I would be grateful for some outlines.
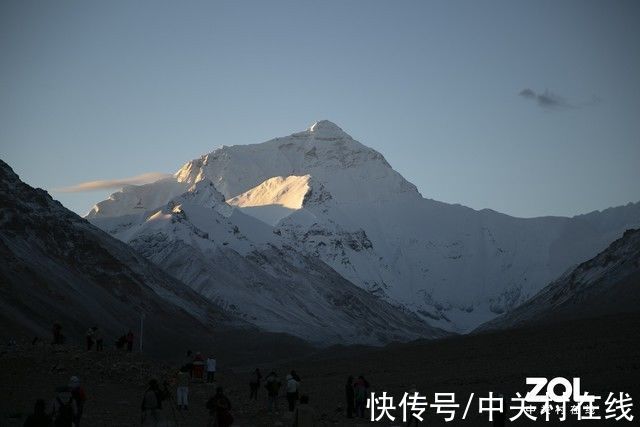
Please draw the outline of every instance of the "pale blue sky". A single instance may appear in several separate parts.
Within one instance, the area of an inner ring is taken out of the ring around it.
[[[171,1],[2,1],[0,5],[0,155],[31,185],[43,187],[70,208],[82,214],[110,192],[62,193],[51,190],[89,180],[122,178],[147,172],[173,172],[187,161],[220,145],[255,143],[303,129],[319,118],[332,120],[359,141],[382,152],[394,168],[418,186],[425,197],[522,216],[572,215],[640,199],[640,1],[235,1],[215,2]],[[548,90],[565,100],[552,108],[518,95],[526,87],[539,94]]]

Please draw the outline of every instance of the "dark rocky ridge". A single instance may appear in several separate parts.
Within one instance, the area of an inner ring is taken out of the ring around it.
[[[544,322],[548,323],[560,320],[585,318],[626,313],[640,313],[640,229],[638,230],[627,230],[622,237],[613,242],[610,246],[593,258],[582,263],[550,284],[528,301],[510,312],[481,326],[478,331],[510,328]]]
[[[60,322],[63,326],[63,332],[71,342],[81,342],[88,328],[94,325],[100,327],[107,346],[130,328],[139,337],[140,314],[144,313],[144,349],[156,357],[180,357],[186,348],[206,350],[213,349],[239,362],[249,361],[259,353],[277,358],[287,355],[290,348],[304,352],[311,348],[300,340],[281,334],[268,334],[222,311],[185,285],[148,261],[129,247],[65,208],[41,189],[35,189],[22,182],[7,164],[0,160],[0,256],[3,260],[0,266],[0,339],[31,339],[36,336],[49,341],[52,322]]]

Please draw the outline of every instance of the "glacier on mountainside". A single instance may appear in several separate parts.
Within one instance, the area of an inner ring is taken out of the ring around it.
[[[381,154],[355,140],[335,124],[325,120],[317,122],[306,130],[258,144],[224,146],[187,163],[176,172],[173,179],[136,187],[128,187],[97,204],[88,216],[89,220],[128,243],[153,236],[160,221],[175,221],[178,214],[165,205],[171,202],[193,220],[190,226],[163,230],[167,238],[198,246],[197,233],[217,234],[207,231],[214,221],[228,221],[227,229],[238,228],[238,233],[215,238],[215,249],[233,250],[246,259],[252,251],[273,250],[271,261],[275,263],[278,251],[286,257],[314,259],[324,262],[345,279],[399,309],[409,311],[431,325],[451,331],[465,332],[521,304],[570,267],[595,255],[626,230],[640,225],[640,202],[569,218],[563,217],[516,218],[487,209],[478,211],[464,206],[444,203],[423,197],[417,188],[392,168]],[[219,193],[186,205],[177,200],[183,194],[198,193],[201,182]],[[197,205],[217,212],[221,218],[204,220],[198,225]],[[173,263],[194,263],[187,250],[182,260],[176,258]],[[182,275],[191,275],[182,267],[177,269],[177,277],[189,283]],[[153,260],[159,254],[145,248],[145,254]],[[213,251],[206,254],[203,262],[214,257]],[[215,276],[214,272],[204,269],[201,274]],[[202,284],[200,291],[209,293]]]

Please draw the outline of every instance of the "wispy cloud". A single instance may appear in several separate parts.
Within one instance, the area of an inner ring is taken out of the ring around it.
[[[158,180],[167,178],[172,176],[172,174],[153,172],[130,177],[117,179],[103,180],[89,181],[66,187],[56,189],[55,191],[70,193],[103,190],[111,189],[112,190],[116,190],[128,185],[140,185],[154,182]]]
[[[527,98],[536,98],[536,93],[532,90],[528,88],[524,88],[519,94],[521,96]]]
[[[543,93],[537,95],[537,100],[539,105],[546,108],[574,108],[575,106],[571,104],[562,97],[554,93],[547,90]]]
[[[559,95],[548,90],[542,93],[537,93],[529,88],[524,88],[519,94],[521,97],[532,100],[536,101],[538,106],[547,109],[559,109],[576,108],[576,106],[571,104]]]

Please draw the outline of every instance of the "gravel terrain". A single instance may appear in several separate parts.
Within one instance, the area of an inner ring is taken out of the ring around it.
[[[500,392],[509,397],[526,392],[525,377],[530,376],[582,378],[582,388],[592,393],[627,392],[634,398],[633,414],[637,416],[638,398],[640,394],[640,347],[638,343],[640,315],[631,314],[590,320],[541,325],[532,328],[448,338],[440,340],[391,345],[384,348],[356,347],[334,347],[295,360],[260,363],[263,374],[275,368],[282,377],[293,367],[303,379],[301,392],[309,395],[323,425],[365,425],[366,421],[346,419],[344,415],[344,384],[348,375],[365,374],[375,392],[387,391],[397,397],[414,386],[431,401],[435,392],[455,392],[461,407],[458,419],[471,392],[485,397],[488,391]],[[88,353],[72,346],[54,350],[47,344],[19,344],[12,348],[6,348],[0,357],[2,396],[0,400],[0,425],[20,426],[38,396],[50,400],[56,386],[65,384],[71,375],[79,375],[88,393],[84,421],[84,426],[127,426],[140,424],[139,404],[147,382],[152,377],[170,380],[177,367],[150,359],[148,355],[123,353],[108,349],[102,353]],[[234,366],[233,360],[219,360],[218,384],[224,386],[233,405],[233,412],[237,426],[278,426],[292,424],[281,400],[281,413],[272,416],[266,412],[266,391],[261,387],[258,403],[248,401],[248,376],[253,366]],[[176,412],[170,403],[163,410],[168,425],[189,426],[206,426],[207,415],[204,405],[214,387],[195,381],[190,388],[190,409],[186,412]],[[475,400],[466,421],[447,425],[490,425],[485,414],[480,418]],[[635,425],[628,422],[566,422],[559,425]],[[445,425],[441,417],[427,410],[427,425]],[[376,425],[401,425],[386,421]]]

